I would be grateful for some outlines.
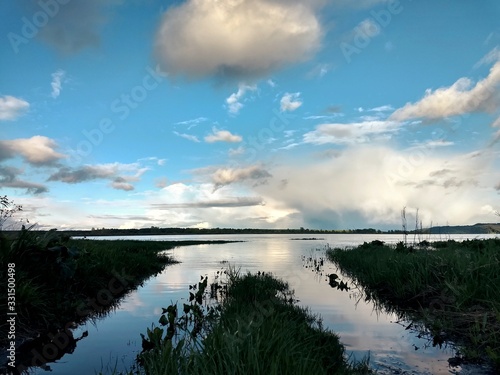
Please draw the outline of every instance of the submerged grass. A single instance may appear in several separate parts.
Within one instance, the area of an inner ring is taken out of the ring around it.
[[[328,258],[335,263],[348,275],[363,287],[367,299],[373,299],[392,309],[402,309],[423,322],[434,337],[434,344],[440,344],[449,339],[459,344],[460,350],[465,359],[476,360],[486,356],[500,369],[500,239],[457,241],[452,240],[430,243],[424,243],[420,246],[407,246],[400,242],[396,247],[384,245],[378,241],[366,243],[352,250],[335,248],[327,251]]]
[[[208,325],[197,345],[188,345],[192,337],[191,332],[185,332],[186,337],[177,342],[166,338],[140,356],[141,366],[136,373],[152,375],[175,374],[318,374],[364,374],[370,372],[365,362],[353,366],[346,361],[344,348],[335,334],[322,328],[320,319],[307,310],[296,305],[293,296],[286,283],[268,274],[249,274],[242,276],[232,272],[229,278],[228,287],[218,314],[207,316]]]

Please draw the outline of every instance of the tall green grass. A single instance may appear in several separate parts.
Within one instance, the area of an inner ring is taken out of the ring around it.
[[[153,241],[69,239],[60,237],[55,231],[41,233],[23,228],[17,236],[5,237],[0,231],[0,255],[1,273],[5,272],[7,263],[16,263],[16,310],[18,314],[18,337],[29,336],[35,332],[63,327],[71,321],[77,322],[103,314],[115,305],[122,296],[139,285],[151,276],[161,271],[168,264],[175,263],[174,259],[160,252],[179,246],[206,243],[198,241]],[[5,288],[0,293],[0,306],[8,300],[3,295]],[[6,335],[0,339],[0,346],[5,345]]]
[[[190,332],[186,332],[188,337],[178,341],[170,339],[165,340],[140,356],[142,365],[138,373],[151,375],[176,374],[264,374],[268,375],[287,374],[359,374],[370,373],[366,363],[354,365],[348,363],[344,348],[335,334],[322,328],[320,319],[294,303],[293,293],[286,283],[268,274],[249,274],[241,276],[232,273],[229,279],[229,285],[219,314],[211,317],[209,326],[201,335],[200,345],[188,345]]]
[[[383,245],[378,242],[366,243],[352,250],[335,248],[327,251],[327,256],[363,288],[367,298],[372,298],[388,307],[412,311],[414,317],[423,320],[427,328],[443,339],[454,340],[460,344],[462,353],[471,359],[477,359],[485,354],[499,367],[500,360],[500,239],[495,239],[458,242],[450,241],[435,242],[430,246],[410,247],[400,243],[395,247]]]

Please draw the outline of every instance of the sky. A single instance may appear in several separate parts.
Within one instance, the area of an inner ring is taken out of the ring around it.
[[[101,228],[196,227],[351,229],[356,228],[399,229],[404,206],[411,221],[417,211],[423,225],[458,225],[498,221],[500,182],[500,3],[495,0],[358,0],[190,0],[178,1],[142,0],[21,0],[0,3],[0,192],[24,207],[21,216],[42,228],[79,229]]]

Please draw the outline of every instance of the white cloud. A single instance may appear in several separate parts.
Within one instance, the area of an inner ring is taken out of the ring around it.
[[[493,49],[479,61],[474,65],[474,68],[478,68],[483,65],[489,65],[494,63],[498,61],[500,61],[500,47],[498,46],[497,46]]]
[[[164,14],[156,37],[155,52],[163,70],[173,75],[184,75],[191,78],[200,78],[208,76],[216,76],[222,78],[243,78],[263,76],[287,64],[302,61],[309,58],[319,49],[322,30],[316,15],[317,2],[250,0],[188,0],[179,5],[170,7]]]
[[[323,77],[331,70],[332,66],[331,64],[323,63],[319,63],[313,67],[306,75],[306,77],[311,79],[314,78],[321,78]]]
[[[55,151],[58,146],[54,140],[44,136],[37,135],[30,138],[22,138],[11,140],[0,140],[0,161],[6,159],[12,158],[19,156],[26,160],[30,164],[37,166],[54,165],[60,160],[66,158],[66,156]]]
[[[52,80],[51,84],[52,90],[51,95],[54,99],[58,97],[59,96],[62,89],[62,80],[64,79],[66,72],[60,69],[53,73],[52,74]]]
[[[242,137],[238,135],[235,135],[230,132],[226,130],[219,130],[214,127],[212,130],[212,134],[207,135],[204,139],[207,143],[224,142],[235,143],[240,142],[242,141]]]
[[[252,85],[240,84],[237,92],[230,95],[226,100],[228,111],[232,114],[238,114],[244,105],[240,102],[243,98],[247,91],[253,91],[257,90],[257,85]]]
[[[301,144],[297,143],[291,142],[293,143],[289,143],[285,146],[278,148],[278,150],[289,150],[294,148],[300,145]]]
[[[23,170],[18,168],[0,165],[0,188],[6,188],[25,189],[26,193],[35,195],[47,192],[48,188],[44,185],[41,184],[23,180],[18,177],[23,174]]]
[[[493,112],[500,107],[500,98],[499,94],[500,80],[500,61],[494,64],[490,71],[488,76],[474,85],[472,81],[468,78],[460,78],[451,87],[444,87],[434,90],[428,89],[422,99],[415,103],[408,103],[403,107],[396,110],[390,117],[391,120],[401,121],[416,118],[439,119],[451,116],[462,115],[467,113],[480,112]]]
[[[268,171],[272,176],[267,183],[255,186],[252,190],[265,199],[283,203],[280,207],[298,211],[306,227],[316,225],[325,228],[350,228],[362,225],[375,226],[387,225],[393,228],[400,226],[400,210],[406,206],[409,213],[419,207],[424,224],[441,223],[459,224],[491,221],[494,217],[485,215],[480,207],[498,200],[498,194],[494,188],[498,178],[494,172],[493,157],[486,155],[475,157],[471,155],[439,155],[437,150],[428,149],[397,151],[388,148],[363,145],[349,148],[329,159],[305,158],[284,164],[279,164]]]
[[[427,148],[446,147],[455,145],[455,143],[451,141],[447,141],[442,139],[437,139],[439,140],[427,140],[429,141],[415,143],[412,147],[413,148]]]
[[[494,127],[500,127],[500,116],[496,118],[493,122],[491,126]]]
[[[392,111],[395,109],[390,105],[382,105],[384,106],[375,107],[368,110],[368,111],[375,112],[383,112]]]
[[[287,111],[294,111],[300,107],[303,103],[300,98],[300,92],[296,92],[298,93],[285,93],[285,94],[281,99],[280,104],[280,108],[282,112]]]
[[[253,184],[257,184],[265,182],[271,176],[269,172],[261,166],[257,165],[249,165],[251,166],[238,168],[226,167],[221,168],[211,167],[193,171],[193,173],[208,177],[213,184],[216,190],[224,186],[251,180]]]
[[[85,166],[74,168],[62,167],[48,178],[48,181],[58,181],[70,184],[75,184],[102,179],[110,181],[110,186],[114,189],[127,191],[131,191],[135,187],[130,183],[139,181],[141,176],[149,169],[147,168],[143,168],[137,163],[126,164],[120,163],[110,163],[106,164],[86,165]]]
[[[111,187],[116,190],[130,191],[134,190],[134,186],[132,184],[122,181],[114,181],[111,183]]]
[[[244,154],[245,150],[245,148],[241,146],[240,147],[233,149],[232,147],[228,152],[229,156],[236,156]]]
[[[187,126],[188,131],[189,130],[194,127],[195,127],[201,123],[202,123],[208,120],[208,118],[204,117],[199,117],[194,119],[178,122],[177,121],[176,125],[180,125]]]
[[[285,208],[271,198],[265,198],[254,194],[246,188],[239,186],[230,186],[214,191],[211,184],[205,183],[191,185],[180,183],[175,183],[167,186],[149,197],[150,208],[145,214],[160,221],[166,226],[171,225],[189,227],[201,226],[205,227],[270,228],[297,227],[301,225],[293,219],[296,210]]]
[[[200,141],[196,136],[188,134],[182,133],[176,132],[178,131],[173,131],[174,134],[180,137],[188,140],[194,142],[199,143]]]
[[[119,200],[88,200],[84,206],[80,200],[62,202],[41,195],[19,200],[19,204],[35,208],[29,219],[41,223],[42,227],[55,226],[66,228],[174,226],[237,227],[291,228],[295,227],[350,228],[362,226],[399,228],[400,224],[400,209],[406,205],[409,215],[418,207],[424,224],[455,224],[488,222],[496,218],[487,208],[498,200],[498,174],[494,172],[494,155],[485,153],[439,155],[439,149],[429,149],[397,151],[382,147],[363,145],[350,148],[326,158],[305,157],[286,163],[276,163],[271,169],[256,165],[243,168],[207,168],[204,172],[205,182],[191,184],[159,182],[161,188]],[[134,176],[139,167],[130,165],[126,174]],[[217,177],[222,186],[215,190],[212,176]],[[108,178],[118,189],[121,182]],[[126,188],[126,182],[120,186]]]
[[[5,120],[13,120],[19,117],[25,111],[30,107],[29,103],[24,100],[11,96],[4,96],[0,98],[0,121]]]
[[[342,145],[365,143],[377,138],[381,137],[385,138],[398,131],[401,127],[401,123],[393,121],[382,121],[376,120],[349,124],[335,123],[318,125],[315,130],[304,134],[303,139],[305,143],[310,143],[319,145],[328,143]]]

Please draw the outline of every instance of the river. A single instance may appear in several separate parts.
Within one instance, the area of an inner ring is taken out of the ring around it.
[[[158,275],[149,279],[140,287],[128,294],[114,311],[93,322],[88,322],[75,329],[74,336],[79,337],[85,332],[89,333],[79,341],[73,353],[64,356],[56,362],[47,364],[50,368],[51,374],[89,375],[114,369],[120,371],[130,368],[141,349],[140,334],[153,324],[157,324],[162,308],[174,302],[184,303],[189,295],[188,286],[199,281],[201,275],[209,275],[209,283],[216,273],[230,264],[246,272],[266,271],[289,281],[300,304],[321,315],[324,326],[336,332],[352,358],[360,359],[369,355],[371,365],[383,374],[449,374],[460,369],[449,369],[447,359],[455,355],[451,347],[435,348],[425,338],[418,338],[416,333],[405,329],[405,322],[398,322],[395,315],[377,311],[371,302],[359,301],[357,290],[341,291],[330,287],[324,277],[304,266],[303,257],[324,258],[325,247],[347,247],[378,239],[392,244],[402,240],[401,235],[335,234],[286,234],[280,235],[238,235],[103,237],[104,240],[122,238],[144,240],[235,240],[244,242],[179,247],[167,252],[181,263],[168,266]],[[333,264],[327,261],[323,268],[326,273],[338,272]],[[453,235],[452,239],[478,238],[473,235]],[[44,374],[49,368],[35,368],[32,374]],[[447,239],[451,236],[435,235],[430,240]],[[461,373],[478,373],[464,368]],[[350,284],[349,278],[341,277]]]

